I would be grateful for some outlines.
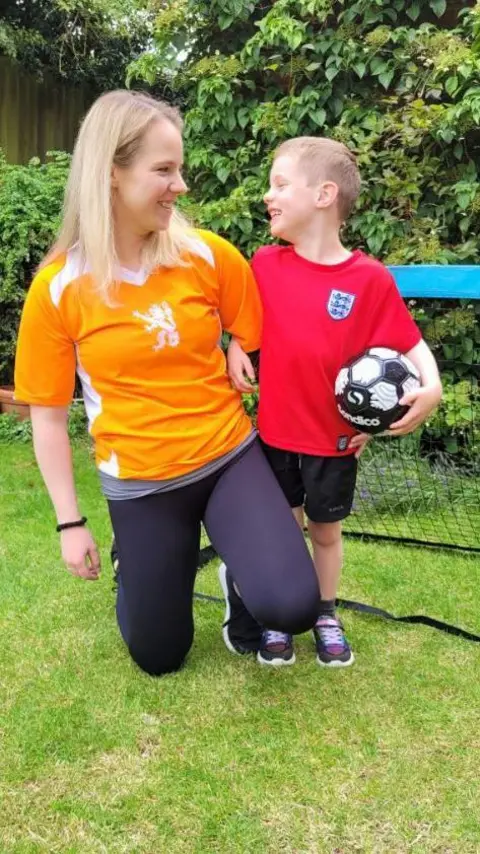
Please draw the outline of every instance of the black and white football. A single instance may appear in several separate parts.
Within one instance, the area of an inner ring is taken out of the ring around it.
[[[406,413],[409,407],[405,405],[401,406],[399,402],[405,394],[417,389],[421,385],[419,372],[413,364],[404,354],[386,347],[373,347],[356,357],[340,370],[335,383],[335,397],[340,414],[353,427],[359,431],[374,434],[383,432]]]

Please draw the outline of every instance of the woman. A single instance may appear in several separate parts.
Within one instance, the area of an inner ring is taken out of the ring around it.
[[[291,632],[305,631],[313,624],[319,604],[313,567],[301,535],[259,447],[238,392],[230,386],[220,342],[222,329],[229,331],[247,352],[258,349],[261,317],[257,290],[247,263],[229,243],[210,233],[191,229],[175,211],[175,200],[187,190],[181,173],[183,160],[180,116],[174,108],[140,93],[117,91],[102,95],[92,106],[81,127],[74,152],[59,237],[34,280],[25,303],[19,335],[15,381],[17,397],[30,403],[36,457],[56,512],[63,559],[71,573],[94,581],[100,570],[98,552],[76,499],[67,426],[67,410],[73,394],[75,370],[80,377],[102,488],[107,499],[121,567],[117,601],[117,621],[132,658],[148,673],[158,675],[180,668],[193,640],[192,600],[202,520],[215,548],[226,562],[232,619],[249,620],[239,595],[259,623]],[[252,648],[258,641],[254,624],[252,628]]]

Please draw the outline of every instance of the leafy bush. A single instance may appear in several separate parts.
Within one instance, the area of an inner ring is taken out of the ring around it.
[[[154,7],[140,0],[41,0],[26,3],[15,0],[2,0],[0,11],[0,51],[15,60],[31,73],[41,78],[46,70],[73,85],[87,84],[92,93],[121,86],[127,65],[148,43],[150,29],[155,17]]]
[[[443,399],[439,407],[423,430],[421,447],[423,453],[437,457],[445,452],[454,455],[464,463],[477,459],[480,451],[480,436],[478,429],[480,408],[480,301],[456,300],[410,300],[410,308],[426,339],[430,343],[441,370],[444,389]]]
[[[0,384],[11,384],[13,380],[13,362],[19,321],[24,299],[34,271],[52,242],[58,226],[64,188],[69,162],[69,155],[60,152],[52,153],[46,163],[41,163],[36,157],[26,166],[8,165],[0,153]]]
[[[18,420],[15,415],[0,414],[0,443],[10,444],[15,442],[28,443],[32,440],[32,430],[30,420]]]
[[[480,225],[480,4],[474,0],[389,0],[279,0],[261,5],[245,0],[178,0],[159,12],[155,34],[155,47],[131,65],[129,76],[155,83],[159,69],[170,68],[171,94],[186,104],[186,140],[188,177],[192,192],[184,204],[195,220],[227,236],[248,255],[269,238],[263,199],[272,150],[287,137],[320,133],[343,141],[356,153],[363,178],[363,192],[346,233],[346,241],[366,249],[388,263],[478,263],[480,251],[477,237]]]
[[[20,421],[13,415],[2,414],[0,417],[0,443],[12,443],[16,442],[25,443],[31,442],[32,438],[32,425],[29,419]],[[82,401],[76,401],[71,404],[69,411],[68,426],[68,432],[71,439],[86,439],[88,435],[87,420],[84,407]]]

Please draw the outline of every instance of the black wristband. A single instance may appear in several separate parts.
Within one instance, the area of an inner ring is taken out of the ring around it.
[[[83,516],[78,520],[71,522],[61,523],[56,526],[56,531],[59,532],[72,528],[85,526],[86,522],[87,522],[87,518]]]

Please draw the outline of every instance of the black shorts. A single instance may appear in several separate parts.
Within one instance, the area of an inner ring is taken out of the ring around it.
[[[269,446],[262,442],[262,446],[272,469],[291,507],[305,507],[306,516],[313,522],[325,523],[341,521],[351,514],[356,481],[358,461],[353,454],[340,457],[315,456],[282,450]]]

